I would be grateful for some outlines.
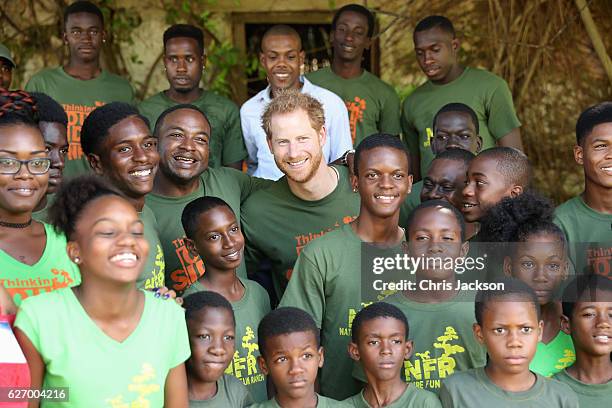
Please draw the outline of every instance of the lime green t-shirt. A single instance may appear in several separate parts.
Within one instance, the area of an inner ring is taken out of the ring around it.
[[[90,167],[83,155],[80,142],[80,131],[85,119],[91,111],[98,107],[111,102],[119,102],[134,103],[134,95],[132,87],[126,79],[104,70],[95,78],[90,80],[81,80],[68,75],[61,66],[55,68],[45,69],[32,76],[25,88],[29,92],[38,92],[45,93],[62,105],[68,117],[67,135],[69,144],[69,149],[63,173],[65,180],[81,174],[90,173]]]
[[[232,360],[224,373],[235,377],[243,382],[255,402],[260,402],[268,399],[265,377],[256,361],[260,354],[258,344],[257,328],[264,316],[271,310],[269,296],[265,289],[256,282],[248,279],[239,279],[245,289],[244,295],[239,301],[231,302],[236,321],[235,337],[236,341],[236,350]],[[201,291],[207,290],[198,280],[186,290],[184,296]]]
[[[184,312],[174,301],[155,298],[152,292],[144,291],[145,300],[144,307],[139,323],[126,340],[119,342],[107,336],[89,316],[69,287],[43,295],[25,299],[18,313],[15,324],[30,340],[40,355],[45,365],[43,388],[69,387],[69,402],[55,403],[43,400],[40,407],[90,407],[141,406],[162,407],[164,402],[164,387],[169,370],[183,363],[191,355]]]
[[[536,374],[536,382],[529,390],[521,392],[511,392],[503,390],[490,380],[483,367],[454,374],[444,381],[440,390],[440,399],[444,408],[464,408],[483,407],[508,408],[512,407],[521,408],[579,408],[578,401],[575,393],[566,385],[554,380]]]
[[[247,152],[243,139],[238,107],[231,101],[210,91],[204,91],[200,97],[191,104],[196,106],[204,112],[210,122],[212,132],[209,145],[210,150],[209,157],[209,167],[215,168],[241,161],[247,157]],[[141,113],[149,119],[152,132],[159,116],[167,109],[179,104],[166,96],[164,92],[160,92],[142,101],[138,107]]]
[[[164,276],[165,270],[165,266],[164,255],[158,234],[159,228],[154,214],[150,208],[145,204],[142,211],[138,215],[144,225],[144,236],[149,244],[149,253],[142,271],[137,281],[137,286],[142,289],[152,289],[165,286],[165,280]]]
[[[584,268],[612,279],[612,215],[598,212],[589,207],[580,196],[576,196],[556,208],[554,221],[563,231],[569,243],[569,255],[577,273],[585,273]]]
[[[224,374],[217,382],[217,393],[211,398],[207,400],[189,400],[189,408],[244,408],[253,404],[253,400],[247,389],[242,382],[230,375]]]
[[[530,370],[546,377],[550,377],[570,366],[575,362],[575,349],[571,337],[561,330],[553,340],[547,344],[540,341],[537,346],[537,350],[535,355],[529,366]]]
[[[413,341],[413,352],[411,358],[405,361],[402,376],[408,383],[413,383],[416,387],[438,393],[442,380],[457,372],[483,366],[486,362],[486,350],[474,337],[472,328],[475,321],[473,293],[460,293],[450,301],[438,303],[422,303],[410,300],[401,293],[396,293],[383,300],[401,309],[408,321],[410,328],[409,338]],[[365,382],[365,377],[359,365],[355,364],[354,376]]]
[[[18,307],[25,298],[60,289],[78,285],[81,281],[80,271],[68,256],[66,249],[66,237],[62,234],[58,234],[51,225],[43,224],[46,236],[46,243],[41,257],[34,265],[28,265],[19,261],[0,249],[0,284],[5,287]]]
[[[186,247],[184,242],[185,234],[181,220],[183,210],[188,203],[199,197],[208,196],[214,196],[222,199],[229,204],[236,216],[237,220],[240,220],[241,210],[241,203],[254,191],[265,186],[270,185],[272,181],[252,177],[234,169],[222,167],[217,169],[209,168],[202,174],[199,188],[191,194],[179,197],[169,197],[151,193],[146,196],[145,201],[147,205],[155,214],[159,228],[161,241],[166,265],[166,285],[180,294],[205,273],[205,265],[201,258],[192,254]],[[237,272],[239,276],[246,278],[246,268],[243,261]]]
[[[567,385],[576,393],[579,403],[580,408],[609,408],[612,403],[612,380],[604,384],[588,384],[580,381],[568,374],[566,370],[562,370],[552,378]]]
[[[348,345],[351,339],[351,330],[352,322],[357,312],[367,305],[362,299],[362,241],[355,233],[351,225],[347,224],[309,243],[301,252],[295,264],[292,277],[279,305],[300,308],[310,313],[321,330],[321,343],[325,350],[325,363],[320,372],[320,388],[321,394],[337,399],[346,399],[360,390],[360,384],[351,377],[353,361],[348,354]]]
[[[316,408],[348,408],[351,407],[344,402],[338,401],[333,399],[324,397],[324,396],[317,394],[317,399],[318,397]],[[282,408],[275,398],[273,398],[264,402],[251,405],[251,408]]]
[[[516,115],[510,90],[506,82],[501,78],[487,71],[481,69],[466,67],[461,75],[452,82],[442,85],[437,85],[429,81],[420,86],[405,99],[401,111],[401,124],[405,142],[410,151],[419,151],[421,174],[425,173],[434,156],[429,143],[433,137],[433,119],[436,113],[445,105],[449,103],[463,103],[471,107],[477,115],[479,122],[480,135],[483,140],[482,150],[495,146],[496,141],[521,125]]]
[[[423,180],[413,183],[411,191],[406,197],[404,201],[401,205],[400,210],[399,225],[404,228],[407,228],[408,219],[413,210],[417,208],[421,203],[420,195],[423,187]]]
[[[399,135],[401,131],[400,120],[400,100],[393,87],[364,69],[360,76],[349,79],[342,78],[334,73],[329,66],[305,75],[313,83],[329,90],[340,96],[345,103],[349,114],[349,122],[353,145],[356,146],[366,137],[376,133],[384,133]]]
[[[247,244],[245,254],[248,272],[255,270],[259,261],[266,258],[270,260],[275,291],[278,297],[282,296],[298,256],[306,244],[339,227],[352,221],[359,214],[360,200],[359,194],[352,191],[347,168],[343,166],[336,166],[339,175],[338,184],[334,191],[322,199],[314,201],[305,201],[295,196],[291,191],[285,176],[268,187],[253,193],[243,206],[241,215],[243,230]]]
[[[390,404],[385,406],[385,408],[441,408],[441,404],[436,395],[428,391],[420,389],[414,386],[408,386],[399,398]],[[372,408],[364,397],[363,392],[362,391],[352,397],[343,401],[348,403],[355,408]]]

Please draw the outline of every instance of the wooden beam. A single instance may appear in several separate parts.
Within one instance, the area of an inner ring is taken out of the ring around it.
[[[611,84],[612,84],[612,62],[607,52],[604,44],[590,12],[586,0],[575,0],[575,3],[580,12],[581,18],[595,50],[605,70]]]

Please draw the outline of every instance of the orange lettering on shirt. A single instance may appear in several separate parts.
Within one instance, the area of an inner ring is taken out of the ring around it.
[[[593,272],[602,276],[612,279],[612,246],[607,248],[591,248],[587,249],[587,263],[590,268],[592,268]]]
[[[172,271],[169,275],[171,281],[166,283],[171,286],[169,287],[176,291],[183,291],[200,278],[205,272],[205,267],[202,259],[198,255],[194,256],[186,246],[183,239],[180,238],[173,241],[176,254],[183,268]]]
[[[83,123],[88,114],[96,108],[105,104],[99,101],[95,101],[93,106],[70,104],[64,104],[62,105],[68,117],[67,136],[69,144],[69,147],[67,159],[72,160],[80,159],[83,155],[83,154],[80,142],[80,134]]]
[[[363,121],[363,113],[366,108],[366,100],[359,97],[355,97],[353,101],[345,101],[346,106],[349,114],[349,122],[351,134],[353,145],[355,144],[357,123]]]

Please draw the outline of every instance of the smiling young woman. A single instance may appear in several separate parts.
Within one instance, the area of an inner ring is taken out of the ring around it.
[[[21,91],[12,92],[0,91],[0,271],[0,286],[4,286],[17,306],[27,297],[78,284],[80,280],[80,275],[76,267],[67,256],[65,237],[55,231],[50,225],[32,220],[32,212],[42,197],[46,194],[49,177],[48,173],[51,162],[47,155],[44,141],[37,122],[36,106],[33,99],[28,93]]]

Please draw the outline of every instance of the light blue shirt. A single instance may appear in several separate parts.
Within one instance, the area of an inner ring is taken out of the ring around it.
[[[266,135],[261,124],[261,117],[267,105],[271,101],[270,94],[270,85],[243,104],[240,110],[241,124],[245,143],[248,153],[248,173],[254,176],[274,180],[280,179],[284,175],[277,167],[266,140]],[[327,163],[334,161],[340,157],[348,150],[352,149],[352,142],[348,117],[348,112],[344,103],[340,97],[328,90],[313,84],[305,78],[301,77],[302,87],[301,91],[317,99],[323,105],[325,117],[325,128],[327,132],[327,137],[323,149],[323,155]]]

